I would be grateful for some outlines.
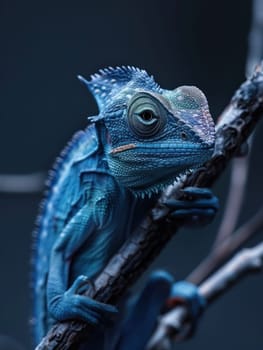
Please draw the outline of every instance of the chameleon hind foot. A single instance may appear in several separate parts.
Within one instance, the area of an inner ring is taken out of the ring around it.
[[[195,331],[199,318],[203,312],[206,305],[206,301],[203,296],[199,293],[198,286],[195,285],[185,280],[174,283],[172,287],[170,296],[166,302],[166,306],[170,309],[170,308],[174,308],[179,305],[183,305],[187,308],[188,314],[188,321],[185,327],[182,332],[179,336],[180,339],[183,339],[191,337]]]
[[[169,298],[174,279],[172,275],[165,271],[161,270],[157,270],[150,275],[144,288],[141,292],[127,301],[126,316],[119,330],[119,340],[117,346],[113,347],[108,347],[112,350],[140,350],[145,349],[147,343],[156,325],[156,321],[161,311],[165,304],[165,301]]]
[[[76,319],[84,321],[91,325],[99,326],[108,322],[111,318],[114,315],[118,312],[116,307],[112,305],[102,303],[95,300],[89,297],[83,295],[77,294],[84,292],[90,284],[90,280],[85,276],[79,276],[72,285],[64,294],[53,297],[49,303],[49,308],[50,312],[55,319],[59,321],[64,321],[70,319]]]

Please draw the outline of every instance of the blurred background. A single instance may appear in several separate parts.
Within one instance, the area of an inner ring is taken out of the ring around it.
[[[76,75],[81,74],[87,77],[102,67],[121,65],[133,65],[147,70],[162,87],[170,89],[183,84],[197,85],[207,96],[212,114],[215,119],[225,107],[234,91],[245,78],[245,70],[248,36],[251,18],[251,1],[170,0],[120,1],[60,1],[52,2],[36,1],[0,0],[0,148],[1,152],[0,173],[20,174],[48,170],[58,154],[75,131],[86,126],[86,116],[96,114],[97,108],[91,96],[77,80]],[[29,322],[31,309],[29,283],[29,268],[32,232],[41,194],[8,194],[0,193],[0,272],[1,276],[0,301],[0,334],[13,338],[27,350],[31,347]],[[262,275],[249,276],[212,305],[204,315],[194,338],[175,347],[182,350],[203,349],[260,349],[263,345],[262,299],[263,291]],[[176,236],[152,267],[165,267],[179,279],[185,277],[207,253],[211,244],[222,213],[220,212],[214,223],[205,229],[183,230]],[[258,126],[252,156],[246,197],[239,223],[248,219],[256,210],[262,201],[262,149],[263,145],[262,126]],[[219,196],[222,206],[228,189],[229,168],[214,188],[214,192]],[[9,349],[5,338],[0,338],[0,350]]]

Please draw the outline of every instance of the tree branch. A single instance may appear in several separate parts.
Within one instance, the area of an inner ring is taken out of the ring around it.
[[[194,270],[188,277],[188,280],[193,283],[198,284],[223,263],[225,259],[229,258],[230,254],[244,242],[243,236],[240,237],[240,242],[238,237],[232,238],[231,236],[235,229],[244,198],[246,182],[247,181],[249,162],[249,156],[245,156],[247,157],[234,159],[232,164],[231,175],[228,198],[225,207],[223,218],[210,253]],[[246,63],[246,72],[247,76],[251,75],[256,65],[261,60],[263,53],[263,42],[262,38],[263,28],[263,2],[260,0],[253,0],[253,12],[252,16],[251,29],[249,34],[248,51]],[[252,145],[252,135],[249,140]],[[229,240],[225,240],[230,237],[231,239]],[[232,246],[236,244],[236,247]]]
[[[263,30],[263,5],[262,0],[253,0],[252,9],[252,20],[251,29],[249,34],[248,51],[246,66],[246,73],[248,77],[253,71],[255,67],[258,63],[263,57],[263,42],[262,38]]]
[[[230,185],[229,186],[229,192],[227,201],[224,212],[224,215],[213,246],[213,250],[216,250],[216,246],[221,243],[224,239],[231,235],[235,228],[238,218],[243,201],[244,196],[249,164],[249,155],[245,156],[245,157],[234,159],[232,164]],[[249,76],[253,71],[256,65],[261,60],[263,53],[263,42],[262,38],[263,28],[263,8],[261,0],[254,0],[252,8],[252,18],[251,29],[249,34],[248,51],[246,66],[246,74]],[[252,136],[250,140],[252,144]]]
[[[210,186],[220,175],[229,161],[238,151],[241,145],[247,138],[259,120],[263,110],[263,63],[246,82],[238,89],[231,102],[223,114],[218,125],[215,150],[212,159],[203,166],[186,177],[185,181],[169,188],[161,197],[156,205],[137,230],[110,261],[104,270],[94,282],[94,289],[88,291],[87,295],[99,301],[115,304],[119,298],[136,279],[138,279],[180,226],[169,219],[169,211],[162,201],[169,197],[178,197],[178,189],[184,186]],[[39,345],[36,350],[49,349],[61,349],[66,350],[73,347],[91,331],[91,327],[82,322],[71,321],[58,324],[53,327]]]
[[[245,187],[248,173],[249,157],[246,157],[234,159],[232,166],[231,177],[227,202],[224,213],[223,218],[210,253],[194,270],[186,279],[197,285],[203,281],[225,261],[243,244],[254,234],[263,227],[263,206],[252,219],[235,232],[233,232],[236,225],[243,201],[245,192]],[[176,308],[160,318],[158,326],[150,342],[153,349],[171,349],[172,345],[172,341],[173,329],[178,329],[177,334],[183,335],[180,329],[182,329],[187,313],[183,307],[176,307]],[[255,66],[260,60],[263,54],[263,42],[262,38],[263,28],[263,5],[261,0],[253,0],[253,11],[250,35],[249,36],[249,46],[246,65],[246,71],[247,75],[251,74]]]

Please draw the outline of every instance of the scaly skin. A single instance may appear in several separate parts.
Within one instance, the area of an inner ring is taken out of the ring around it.
[[[99,107],[99,115],[91,118],[91,125],[76,135],[58,160],[50,181],[48,193],[40,214],[35,246],[33,292],[34,290],[34,326],[36,343],[40,340],[54,322],[73,318],[83,320],[98,327],[118,311],[114,306],[102,304],[81,295],[91,280],[101,272],[106,264],[140,222],[156,199],[156,194],[168,184],[172,183],[179,174],[208,160],[213,152],[214,140],[214,126],[205,97],[201,91],[195,87],[180,87],[171,91],[161,89],[146,72],[132,67],[119,67],[102,70],[88,81],[80,77],[95,97]],[[175,209],[174,216],[190,221],[194,217],[212,217],[216,211],[217,203],[213,196],[204,195],[191,202],[167,203]],[[166,274],[161,274],[156,280],[155,292],[150,299],[152,312],[151,316],[157,315],[173,284],[172,279]],[[118,349],[128,349],[128,345],[121,339]],[[89,349],[99,348],[94,339],[94,344],[89,343]]]

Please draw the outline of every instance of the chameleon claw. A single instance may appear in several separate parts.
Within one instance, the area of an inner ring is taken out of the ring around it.
[[[73,294],[83,294],[89,289],[94,290],[95,288],[93,281],[88,278],[88,277],[84,275],[81,275],[77,277],[70,289],[71,290]]]
[[[182,193],[192,197],[194,199],[207,198],[212,198],[213,196],[213,195],[212,191],[208,188],[202,188],[191,186],[187,187],[186,187],[180,191],[184,192]]]

